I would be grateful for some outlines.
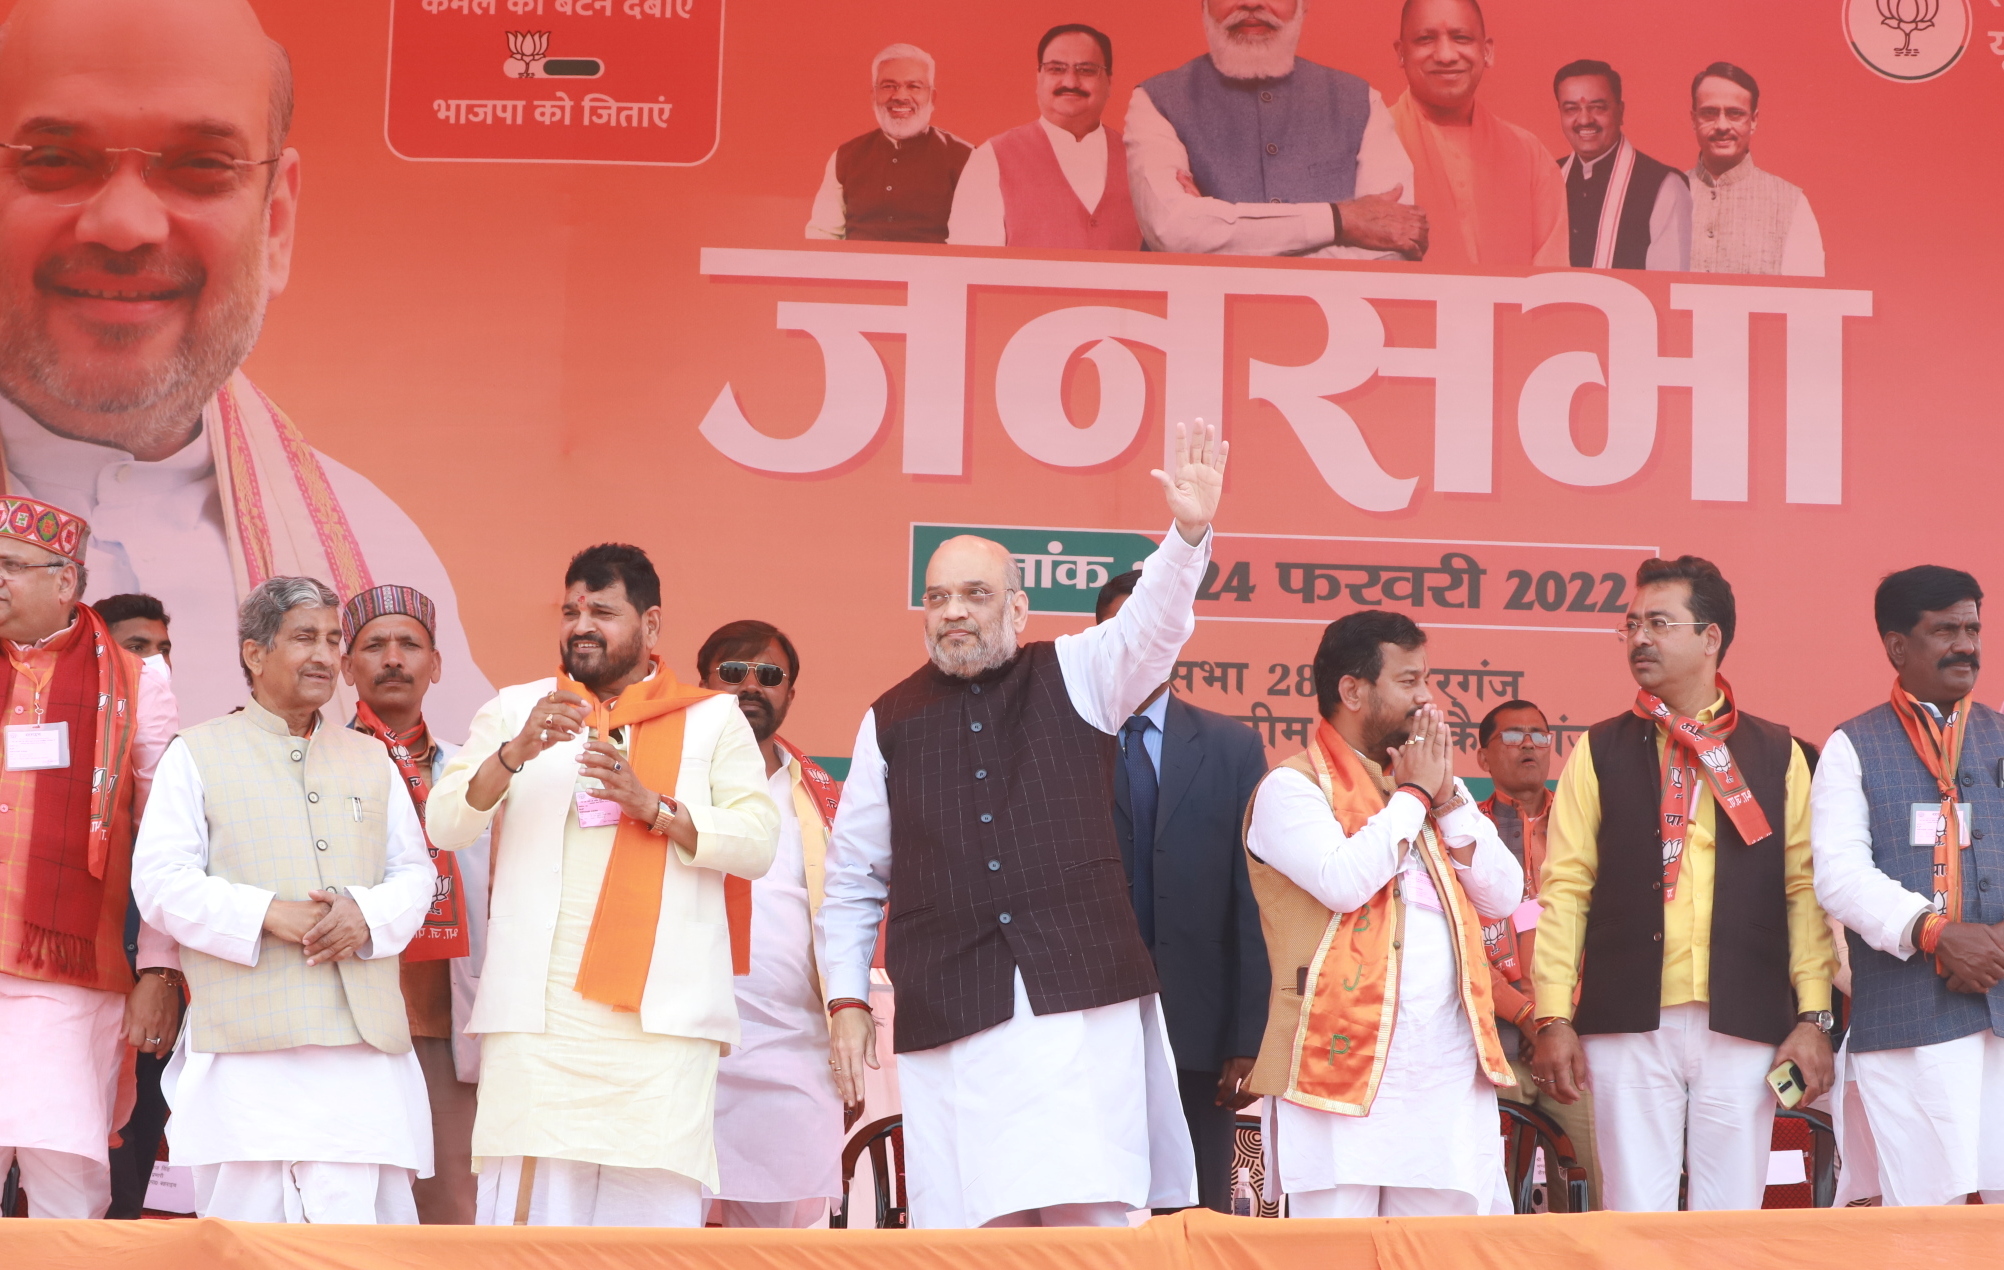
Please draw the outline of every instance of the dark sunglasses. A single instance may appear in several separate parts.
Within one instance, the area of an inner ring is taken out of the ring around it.
[[[725,661],[716,666],[715,673],[722,682],[735,686],[743,683],[749,673],[756,671],[758,683],[765,687],[777,687],[786,680],[787,672],[783,667],[767,663],[756,663],[741,661]]]

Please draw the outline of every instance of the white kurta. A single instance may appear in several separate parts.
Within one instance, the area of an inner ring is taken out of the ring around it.
[[[2004,1197],[2004,1041],[1986,1029],[1951,1041],[1903,1049],[1852,1053],[1848,1043],[1839,1058],[1839,1088],[1854,1080],[1857,1098],[1834,1099],[1836,1125],[1847,1165],[1876,1155],[1878,1178],[1848,1177],[1843,1188],[1848,1195],[1883,1195],[1886,1205],[1943,1204],[1973,1192]],[[1817,895],[1826,912],[1874,948],[1905,961],[1916,954],[1910,934],[1932,899],[1907,888],[1876,866],[1860,758],[1841,728],[1827,740],[1811,786],[1812,837]],[[1858,1139],[1869,1133],[1872,1151],[1857,1149]]]
[[[1397,794],[1355,836],[1346,836],[1317,784],[1290,768],[1270,775],[1257,792],[1247,838],[1248,849],[1336,913],[1360,908],[1396,875],[1404,875],[1405,929],[1399,993],[1385,1070],[1368,1116],[1345,1116],[1272,1099],[1268,1179],[1283,1192],[1321,1191],[1340,1186],[1394,1187],[1455,1191],[1474,1197],[1479,1215],[1510,1211],[1502,1170],[1495,1088],[1480,1070],[1476,1041],[1459,998],[1452,931],[1443,913],[1412,899],[1433,889],[1420,856],[1401,846],[1419,834],[1426,808],[1411,794]],[[1476,846],[1470,866],[1455,865],[1468,896],[1485,917],[1509,913],[1522,901],[1522,869],[1472,799],[1439,823],[1447,846]]]
[[[0,1099],[0,1146],[59,1151],[104,1163],[114,1122],[120,1067],[125,1054],[123,994],[0,973],[0,1037],[10,1038],[0,1049],[0,1090],[34,1090],[35,1097]],[[175,696],[165,663],[157,656],[145,660],[137,688],[131,758],[135,786],[134,819],[145,806],[160,759],[178,727]],[[144,923],[140,928],[137,966],[179,967],[178,953],[170,939]],[[16,889],[25,884],[25,851],[17,861],[0,860],[0,884]],[[0,816],[21,811],[0,805]],[[73,755],[73,761],[89,761],[88,755]]]
[[[86,560],[92,597],[140,591],[160,598],[173,621],[176,693],[184,725],[205,721],[239,707],[247,695],[237,657],[237,602],[210,439],[200,434],[167,459],[141,463],[125,451],[58,436],[0,397],[0,438],[13,491],[54,503],[90,521],[92,532]],[[369,480],[321,453],[320,462],[375,579],[414,586],[436,601],[440,622],[438,641],[449,669],[425,700],[427,717],[446,735],[463,735],[476,709],[493,693],[474,660],[458,615],[454,590],[443,565],[413,521]]]
[[[718,1197],[741,1202],[768,1203],[839,1197],[844,1114],[828,1063],[828,1025],[812,953],[812,933],[801,829],[792,793],[794,763],[792,759],[768,779],[767,790],[781,816],[778,849],[770,872],[752,883],[753,904],[751,973],[734,981],[742,1033],[739,1045],[718,1063],[714,1130],[719,1176]]]
[[[1366,259],[1397,258],[1395,253],[1334,244],[1334,213],[1329,203],[1231,203],[1219,198],[1193,196],[1183,189],[1176,173],[1191,171],[1186,145],[1143,88],[1135,88],[1123,126],[1132,199],[1143,236],[1150,248],[1160,251]],[[1370,89],[1367,121],[1355,160],[1354,196],[1379,195],[1402,186],[1401,203],[1414,203],[1414,170],[1378,91]]]
[[[302,1161],[388,1165],[432,1175],[432,1142],[427,1088],[415,1053],[387,1054],[365,1044],[226,1054],[196,1052],[185,1020],[180,1041],[161,1081],[172,1112],[167,1134],[174,1164],[203,1166],[245,1161]],[[134,852],[133,889],[143,916],[184,946],[240,965],[255,966],[261,951],[263,920],[275,893],[208,874],[209,841],[203,775],[184,744],[174,744],[161,761]],[[436,874],[407,791],[391,772],[384,790],[389,836],[384,880],[374,886],[348,888],[371,930],[360,957],[395,957],[416,933],[431,902]]]
[[[1019,986],[1012,1020],[931,1050],[899,1055],[913,1225],[926,1228],[969,1228],[1010,1213],[1056,1205],[1119,1202],[1134,1208],[1187,1206],[1196,1203],[1195,1165],[1166,1036],[1155,996],[1090,1010],[1035,1016]],[[1055,641],[1070,704],[1086,722],[1110,735],[1168,676],[1194,625],[1193,600],[1209,559],[1211,538],[1192,548],[1173,528],[1145,564],[1142,580],[1114,619]],[[826,894],[818,925],[830,998],[870,999],[870,966],[894,863],[886,771],[872,711],[862,720],[829,849]],[[1080,1109],[1080,1090],[1091,1090],[1092,1112]]]

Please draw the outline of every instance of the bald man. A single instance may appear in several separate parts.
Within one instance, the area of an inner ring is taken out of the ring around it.
[[[86,563],[98,591],[156,595],[176,617],[175,686],[184,725],[220,715],[243,703],[235,624],[240,590],[268,574],[318,576],[346,598],[385,576],[419,588],[439,603],[441,652],[466,673],[447,679],[426,707],[442,734],[460,735],[491,689],[472,661],[445,570],[411,519],[365,478],[309,448],[291,422],[238,370],[257,338],[268,304],[287,288],[303,161],[286,143],[293,101],[289,64],[244,0],[22,0],[9,17],[0,49],[0,389],[0,441],[9,488],[75,511],[95,529]],[[337,709],[353,712],[353,690],[342,688]],[[235,479],[218,482],[222,465],[234,463]]]
[[[1427,215],[1430,232],[1426,261],[1466,268],[1566,267],[1570,260],[1565,186],[1551,155],[1531,132],[1494,116],[1475,100],[1481,81],[1494,62],[1494,43],[1477,0],[1406,0],[1394,49],[1409,89],[1389,110],[1398,135],[1414,167],[1416,202]]]
[[[1155,471],[1175,520],[1127,603],[1113,620],[1050,642],[1018,643],[1030,612],[1015,560],[997,543],[965,535],[943,542],[928,563],[922,600],[930,663],[878,698],[862,723],[827,855],[825,898],[816,923],[830,1008],[831,1063],[845,1103],[861,1101],[865,1065],[878,1066],[868,995],[872,954],[887,898],[890,906],[886,963],[899,998],[895,1034],[913,1227],[1124,1225],[1130,1209],[1195,1204],[1195,1164],[1151,961],[1129,899],[1113,817],[1115,733],[1167,676],[1194,624],[1193,601],[1209,558],[1210,530],[1222,485],[1226,446],[1199,420],[1200,436],[1179,432],[1172,472]]]

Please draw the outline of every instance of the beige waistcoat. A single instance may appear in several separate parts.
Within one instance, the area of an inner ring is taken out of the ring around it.
[[[305,901],[312,890],[380,884],[386,875],[388,793],[396,789],[395,772],[380,741],[322,721],[310,738],[292,737],[285,722],[253,701],[242,710],[180,732],[202,777],[208,836],[208,875],[274,892],[278,900]],[[387,1053],[409,1052],[411,1046],[396,957],[307,965],[301,946],[266,933],[255,966],[248,967],[187,949],[181,955],[191,991],[192,1043],[197,1050],[215,1053],[262,1052],[308,1045],[335,1046],[365,1043]]]

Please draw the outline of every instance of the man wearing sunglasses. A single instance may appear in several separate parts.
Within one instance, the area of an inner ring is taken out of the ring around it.
[[[932,1229],[985,1226],[1124,1225],[1131,1209],[1192,1206],[1196,1199],[1195,1162],[1159,1001],[1159,982],[1132,908],[1114,819],[1116,736],[1135,709],[1167,679],[1191,630],[1226,462],[1226,444],[1200,420],[1194,435],[1178,424],[1171,463],[1153,472],[1175,521],[1113,619],[1054,641],[1018,642],[1031,617],[1017,562],[1001,544],[968,535],[947,539],[928,560],[921,599],[929,663],[879,697],[862,721],[828,855],[827,892],[816,928],[825,956],[833,1074],[847,1104],[861,1101],[866,1067],[878,1066],[868,987],[880,921],[889,906],[886,964],[898,997],[895,1036],[912,1225]]]
[[[837,807],[838,789],[828,773],[778,735],[794,698],[800,668],[797,650],[785,633],[762,620],[731,621],[708,636],[695,659],[702,687],[735,696],[765,760],[766,791],[780,813],[778,848],[770,871],[752,883],[751,972],[734,980],[742,1039],[718,1065],[714,1131],[720,1178],[710,1205],[709,1222],[727,1227],[800,1228],[815,1225],[840,1193],[844,1114],[828,1062],[828,1025],[813,943],[813,918],[823,899],[828,830]]]
[[[1631,710],[1593,726],[1574,748],[1556,789],[1535,945],[1535,1083],[1563,1104],[1575,1103],[1591,1080],[1604,1205],[1616,1211],[1675,1211],[1685,1173],[1690,1210],[1756,1209],[1762,1205],[1776,1099],[1765,1077],[1786,1062],[1800,1067],[1807,1104],[1832,1086],[1831,981],[1838,961],[1812,876],[1809,765],[1787,728],[1743,712],[1718,668],[1735,635],[1736,607],[1732,588],[1711,562],[1689,555],[1643,562],[1625,623],[1615,631],[1639,690]]]
[[[1045,33],[1037,49],[1036,96],[1041,118],[991,138],[973,151],[956,185],[947,241],[951,244],[1139,251],[1141,239],[1130,196],[1121,133],[1101,123],[1110,93],[1113,60],[1111,38],[1089,26],[1074,23],[1057,26]]]
[[[1479,804],[1525,872],[1524,903],[1512,914],[1483,926],[1483,936],[1490,963],[1491,989],[1500,1041],[1518,1077],[1516,1088],[1499,1090],[1498,1096],[1531,1106],[1553,1117],[1573,1140],[1575,1157],[1589,1172],[1589,1198],[1599,1190],[1592,1143],[1591,1092],[1586,1090],[1577,1104],[1560,1103],[1532,1079],[1533,1048],[1528,1028],[1535,1014],[1531,977],[1539,906],[1536,902],[1546,857],[1551,795],[1547,785],[1555,748],[1555,736],[1540,706],[1519,698],[1495,706],[1479,725],[1477,763],[1494,781],[1493,794]]]
[[[239,600],[263,576],[323,577],[346,597],[387,576],[416,586],[438,601],[440,650],[457,669],[427,702],[432,721],[458,735],[489,691],[467,644],[446,570],[409,517],[367,478],[319,453],[239,368],[256,344],[270,304],[288,287],[303,163],[287,142],[294,100],[287,53],[267,37],[246,0],[24,0],[8,15],[0,51],[0,441],[9,489],[67,507],[93,523],[87,565],[101,593],[150,593],[175,615],[175,686],[184,724],[202,722],[242,704],[236,623]],[[337,684],[338,710],[353,709],[353,693]]]

